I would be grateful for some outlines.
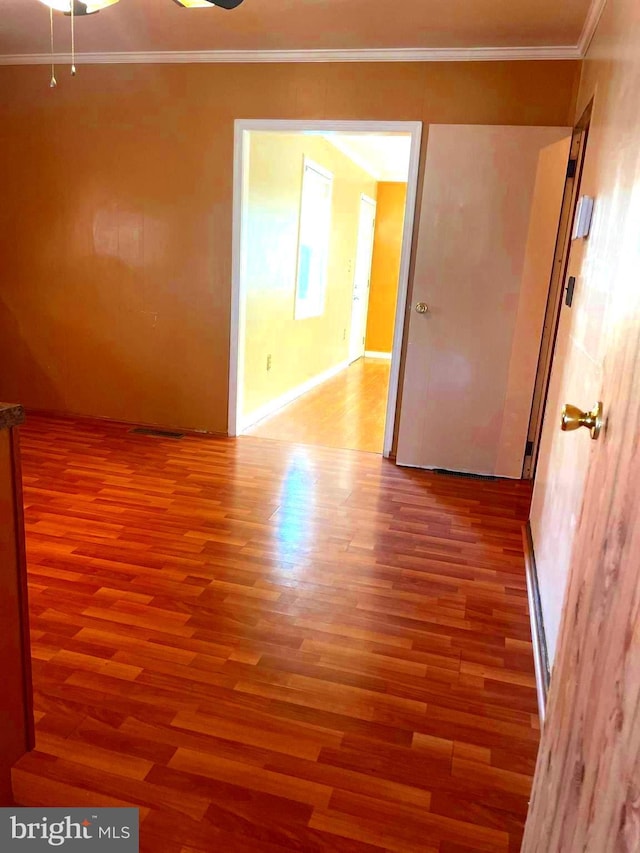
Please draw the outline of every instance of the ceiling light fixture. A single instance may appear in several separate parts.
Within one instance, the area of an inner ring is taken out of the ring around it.
[[[61,12],[71,18],[71,75],[75,76],[76,72],[75,59],[75,17],[95,14],[101,10],[117,3],[120,0],[41,0],[39,1],[49,8],[50,22],[51,77],[50,82],[50,88],[56,88],[57,84],[55,72],[54,31],[53,14],[54,10]]]
[[[118,2],[118,0],[73,0],[73,7],[72,0],[40,0],[40,2],[52,9],[63,13],[66,15],[82,16],[94,14]]]
[[[39,1],[49,9],[50,19],[51,78],[49,87],[54,88],[58,85],[55,76],[55,65],[53,12],[58,11],[71,18],[71,75],[75,76],[76,72],[75,61],[75,17],[92,15],[117,3],[120,0],[41,0]],[[244,0],[173,0],[180,6],[186,8],[206,8],[217,7],[228,10],[236,9]]]

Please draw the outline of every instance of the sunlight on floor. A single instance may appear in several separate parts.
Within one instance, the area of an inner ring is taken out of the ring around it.
[[[290,442],[382,453],[383,445],[390,361],[382,359],[361,358],[339,374],[291,403],[246,431],[247,435]]]

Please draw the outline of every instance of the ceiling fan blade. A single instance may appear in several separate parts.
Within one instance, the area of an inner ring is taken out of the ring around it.
[[[173,0],[177,5],[188,8],[205,8],[212,5],[221,8],[229,10],[237,8],[244,0]]]
[[[218,7],[229,10],[233,9],[239,6],[244,0],[209,0],[212,4]]]

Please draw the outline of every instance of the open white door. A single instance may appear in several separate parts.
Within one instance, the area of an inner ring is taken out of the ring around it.
[[[534,247],[528,247],[540,150],[565,138],[567,155],[571,132],[569,128],[437,125],[430,127],[418,240],[397,452],[397,464],[517,478],[521,477],[528,425],[567,161],[553,157],[554,171],[548,181],[555,186],[556,210],[535,238],[544,257],[535,266],[545,274],[525,274]]]
[[[349,359],[350,363],[364,356],[367,318],[373,248],[376,202],[369,197],[363,194],[360,203],[360,211],[354,275],[353,294],[350,334]]]

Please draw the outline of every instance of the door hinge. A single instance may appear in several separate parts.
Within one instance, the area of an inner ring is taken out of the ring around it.
[[[565,302],[566,306],[571,307],[572,305],[573,298],[576,280],[575,276],[570,276],[567,283],[566,287]]]
[[[574,178],[576,174],[577,170],[577,159],[569,159],[568,163],[566,175],[567,178]]]
[[[534,445],[533,441],[527,441],[526,443],[525,452],[525,456],[532,456],[534,447]]]

